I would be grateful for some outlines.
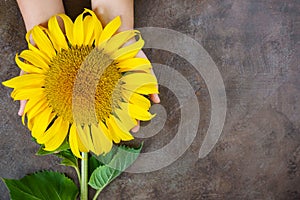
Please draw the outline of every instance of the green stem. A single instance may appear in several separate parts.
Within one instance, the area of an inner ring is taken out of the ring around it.
[[[82,152],[81,169],[80,193],[80,200],[88,200],[88,153]]]
[[[102,190],[97,190],[97,191],[94,196],[93,199],[93,200],[97,200],[98,195],[99,195]]]

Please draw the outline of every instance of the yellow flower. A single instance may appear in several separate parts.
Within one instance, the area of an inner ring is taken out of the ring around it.
[[[137,124],[137,120],[149,120],[154,116],[148,112],[151,103],[144,95],[158,93],[156,79],[151,73],[151,63],[146,59],[134,57],[145,44],[138,31],[132,30],[116,33],[121,24],[120,17],[117,17],[103,28],[93,11],[87,9],[77,17],[74,23],[65,14],[60,14],[49,19],[47,28],[36,26],[26,34],[28,48],[15,57],[17,65],[27,73],[2,83],[6,86],[14,89],[11,95],[14,100],[28,100],[22,119],[24,124],[26,114],[28,127],[39,144],[44,144],[46,151],[54,151],[67,139],[73,154],[80,158],[80,152],[93,152],[99,155],[110,151],[113,142],[118,143],[122,140],[127,141],[134,138],[129,131]],[[138,40],[127,46],[123,46],[126,42],[138,36]],[[61,29],[58,23],[58,17],[63,21],[65,32]],[[31,36],[35,45],[30,44]]]

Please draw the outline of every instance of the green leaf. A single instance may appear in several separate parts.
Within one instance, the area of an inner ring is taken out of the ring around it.
[[[107,154],[103,155],[97,156],[93,154],[93,155],[89,157],[88,171],[89,177],[90,177],[94,170],[98,167],[103,165],[108,164],[110,163],[113,157],[116,153],[118,149],[118,146],[114,145],[110,151]]]
[[[122,148],[121,146],[113,145],[112,149],[107,153],[108,154],[98,156],[94,155],[94,156],[102,165],[106,165],[110,163],[115,155],[118,151],[118,148]]]
[[[12,200],[25,200],[23,199],[30,200],[75,200],[78,194],[78,189],[71,179],[68,178],[63,174],[56,172],[42,171],[44,172],[39,172],[34,174],[28,175],[19,180],[9,179],[3,179],[10,192],[10,196]]]
[[[67,166],[69,166],[73,167],[78,168],[78,161],[76,155],[75,157],[73,153],[72,153],[70,149],[66,149],[68,150],[64,150],[57,153],[55,155],[59,157],[60,158],[62,158],[61,164]]]
[[[104,164],[100,163],[101,162],[97,160],[94,156],[90,156],[88,160],[88,177],[90,177],[94,170],[98,167],[103,165]]]
[[[124,146],[115,147],[115,150],[110,154],[104,155],[106,156],[95,156],[95,157],[100,163],[105,164],[95,169],[91,176],[89,181],[89,185],[93,188],[99,191],[103,190],[108,184],[118,176],[136,160],[142,148],[142,144],[138,149],[131,148]]]
[[[48,151],[44,150],[44,145],[41,145],[40,148],[36,154],[36,155],[40,155],[41,156],[53,154],[55,153],[69,149],[70,149],[69,145],[67,141],[64,141],[62,145],[57,149],[54,151]]]
[[[70,149],[66,149],[68,150],[64,150],[59,152],[55,154],[56,156],[62,159],[60,164],[65,166],[69,166],[74,168],[77,174],[79,181],[80,179],[80,173],[78,165],[78,158],[74,155]]]
[[[105,166],[100,166],[93,172],[90,178],[90,180],[88,184],[93,188],[100,191],[104,189],[108,184],[118,176],[122,173],[121,172],[112,168]]]

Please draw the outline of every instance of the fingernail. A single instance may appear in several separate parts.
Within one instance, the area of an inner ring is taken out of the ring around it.
[[[23,112],[19,110],[18,113],[19,116],[22,116],[23,114]]]
[[[155,101],[156,103],[160,103],[160,99],[158,95],[155,95]]]
[[[136,126],[130,130],[134,133],[138,132],[140,127],[138,126]]]

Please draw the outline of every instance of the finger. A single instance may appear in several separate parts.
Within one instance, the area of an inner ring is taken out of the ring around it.
[[[140,122],[138,119],[137,124],[137,125],[131,129],[131,132],[135,133],[139,131],[140,127]]]
[[[27,100],[21,100],[20,103],[20,107],[18,113],[19,116],[22,116],[24,114],[24,110],[27,102]]]
[[[26,71],[25,73],[22,69],[20,72],[20,76],[26,74]]]
[[[159,94],[151,94],[149,95],[152,102],[155,103],[160,103],[160,99],[158,95]]]

